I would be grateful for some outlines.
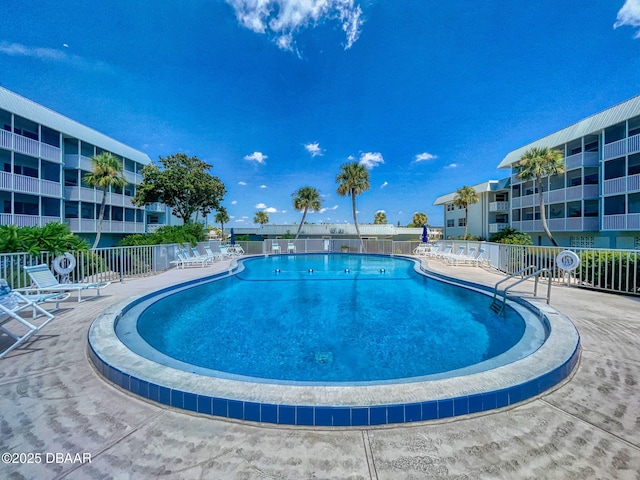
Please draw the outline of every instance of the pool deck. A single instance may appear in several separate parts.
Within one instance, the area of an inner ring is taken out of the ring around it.
[[[0,464],[0,478],[19,479],[165,478],[170,479],[296,479],[319,478],[354,479],[544,479],[640,479],[640,299],[554,285],[550,304],[573,321],[581,335],[582,357],[573,377],[554,390],[517,405],[492,412],[399,426],[336,429],[266,426],[205,417],[146,402],[107,383],[95,371],[87,357],[86,337],[90,324],[104,309],[129,297],[229,268],[226,261],[211,267],[182,269],[114,284],[103,290],[101,297],[78,304],[74,296],[62,303],[63,311],[29,343],[0,360],[0,453],[41,453],[41,464]],[[491,287],[504,276],[490,269],[447,266],[430,261],[428,269]],[[531,290],[527,285],[517,288],[523,293]]]

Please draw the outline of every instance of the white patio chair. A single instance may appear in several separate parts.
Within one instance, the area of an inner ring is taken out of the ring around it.
[[[272,245],[272,253],[281,253],[280,247],[278,243],[277,242],[273,242]]]
[[[296,251],[296,245],[292,242],[288,242],[287,251],[289,253],[295,253]]]
[[[432,247],[429,244],[425,243],[421,243],[413,250],[413,254],[417,256],[427,256],[427,253],[430,252]]]
[[[8,347],[0,352],[0,359],[5,357],[8,353],[27,341],[33,335],[54,319],[54,315],[44,309],[35,302],[30,300],[20,293],[11,289],[5,279],[0,279],[0,331],[8,336],[12,340]],[[34,319],[40,315],[44,315],[47,319],[38,326],[24,318],[18,313],[26,309],[33,309],[34,313]]]
[[[445,262],[450,265],[457,265],[465,262],[465,260],[475,257],[476,247],[470,247],[467,253],[463,253],[465,247],[460,247],[461,251],[456,254],[452,254],[445,257]]]
[[[78,294],[78,302],[82,302],[82,292],[86,290],[96,289],[96,296],[100,296],[100,290],[112,284],[106,281],[101,282],[83,283],[59,283],[59,282],[46,264],[32,266],[25,266],[24,270],[30,277],[32,282],[32,286],[20,290],[27,294],[39,294],[43,292],[71,292],[76,291]]]

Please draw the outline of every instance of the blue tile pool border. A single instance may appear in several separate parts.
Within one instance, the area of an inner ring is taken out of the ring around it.
[[[151,401],[187,411],[211,416],[271,424],[299,426],[338,427],[367,427],[379,425],[400,424],[442,419],[489,411],[513,405],[537,396],[566,379],[572,373],[578,362],[580,354],[579,344],[567,361],[543,375],[532,380],[497,391],[414,403],[367,406],[330,406],[284,405],[227,399],[181,391],[152,383],[127,374],[111,366],[96,354],[90,343],[88,349],[89,358],[101,375],[119,387]]]
[[[563,362],[541,375],[523,382],[497,390],[434,400],[429,398],[419,402],[372,405],[336,406],[265,403],[224,398],[175,389],[146,380],[127,373],[111,365],[97,353],[89,338],[87,350],[89,358],[97,370],[105,379],[124,390],[154,402],[186,411],[216,417],[271,424],[298,426],[337,427],[370,427],[393,424],[403,424],[424,421],[444,419],[489,411],[514,405],[535,397],[559,384],[572,374],[580,358],[579,335],[573,351]],[[152,295],[157,295],[157,291],[131,302],[116,315],[114,322],[125,311]],[[181,284],[180,287],[197,284],[228,273],[224,272],[219,274]],[[543,313],[527,302],[520,301],[538,313]],[[548,320],[542,315],[546,328],[550,328]],[[480,287],[468,282],[458,282],[469,286]],[[173,290],[174,286],[160,290],[160,292]]]

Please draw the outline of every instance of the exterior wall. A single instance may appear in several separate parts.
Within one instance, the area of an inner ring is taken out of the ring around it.
[[[86,238],[94,238],[97,231],[99,209],[102,201],[102,191],[84,185],[83,176],[92,170],[90,157],[104,151],[109,151],[119,158],[123,164],[125,178],[130,183],[123,190],[107,192],[106,213],[103,223],[104,245],[110,244],[128,234],[145,232],[145,209],[134,206],[131,202],[136,186],[142,181],[141,168],[150,161],[148,156],[9,91],[0,87],[0,225],[11,224],[22,226],[42,226],[50,222],[66,222],[72,231]]]

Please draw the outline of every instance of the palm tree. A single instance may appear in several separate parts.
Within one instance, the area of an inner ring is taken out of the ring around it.
[[[558,246],[548,227],[546,219],[542,179],[544,177],[562,174],[565,169],[562,152],[555,149],[534,147],[524,153],[514,165],[517,178],[525,181],[534,180],[539,196],[539,207],[542,224],[543,229],[554,246]]]
[[[457,190],[456,191],[455,196],[453,202],[455,206],[465,209],[465,228],[464,239],[468,238],[467,237],[468,225],[468,207],[469,205],[477,203],[479,200],[478,196],[474,188],[469,186],[464,186]]]
[[[374,224],[379,224],[386,225],[388,221],[387,222],[387,217],[385,212],[381,210],[381,211],[376,212],[374,216]]]
[[[220,223],[221,225],[221,238],[223,242],[224,240],[224,224],[229,222],[230,218],[225,207],[221,206],[217,211],[217,212],[214,218],[215,222]]]
[[[317,211],[321,210],[322,201],[318,190],[310,186],[303,186],[293,193],[293,208],[298,211],[303,211],[303,215],[295,237],[297,239],[305,220],[308,210]]]
[[[424,213],[420,212],[416,212],[413,216],[412,219],[412,223],[414,227],[421,227],[427,224],[428,220],[428,218]]]
[[[263,211],[260,211],[256,212],[254,217],[253,222],[262,225],[266,224],[269,222],[269,218],[267,213]]]
[[[84,179],[85,183],[89,186],[101,189],[103,193],[101,206],[99,216],[96,236],[92,249],[97,248],[101,235],[103,221],[106,202],[106,195],[109,188],[116,188],[123,189],[128,183],[123,174],[123,166],[120,160],[108,152],[103,152],[90,158],[94,167],[92,172],[85,174]]]
[[[352,212],[356,231],[361,243],[361,251],[364,251],[364,244],[360,232],[356,216],[356,196],[370,189],[370,180],[369,173],[364,165],[362,165],[357,162],[350,162],[342,165],[339,173],[335,179],[338,184],[337,193],[342,196],[350,195],[352,200]]]

